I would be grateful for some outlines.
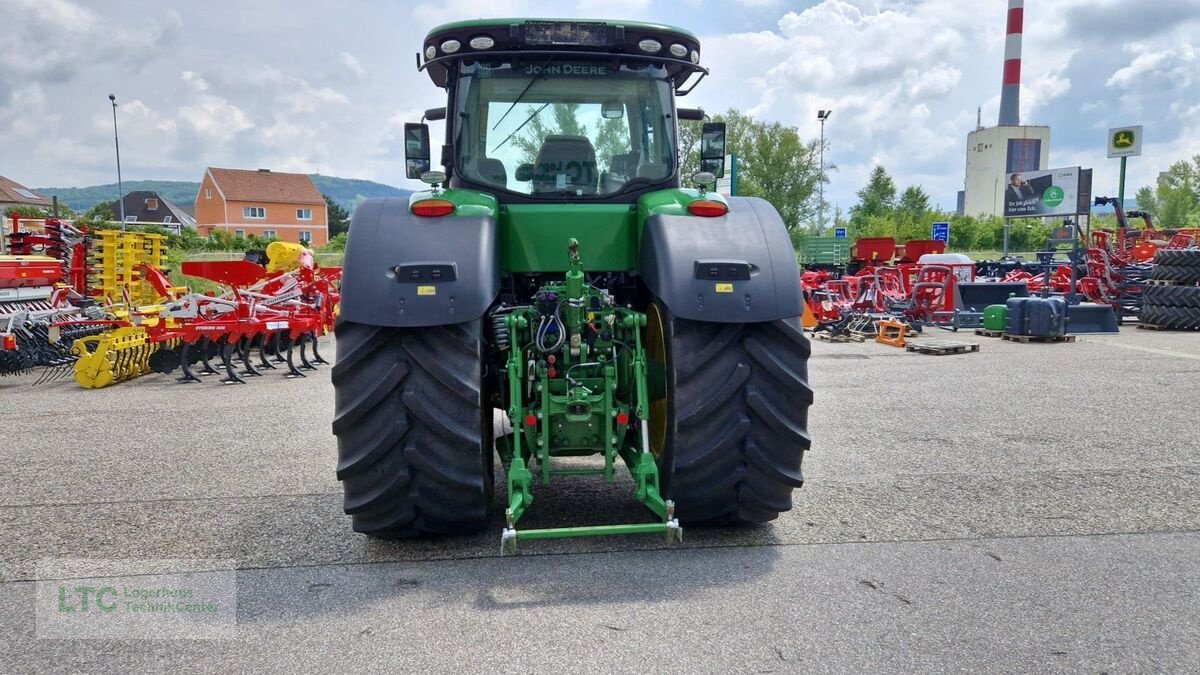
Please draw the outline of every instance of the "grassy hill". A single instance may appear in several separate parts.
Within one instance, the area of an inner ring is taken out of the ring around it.
[[[368,180],[341,178],[314,174],[310,175],[319,191],[328,196],[352,213],[357,203],[363,199],[375,197],[407,197],[411,191]],[[113,202],[117,197],[118,191],[116,183],[84,187],[40,187],[35,190],[48,196],[58,196],[59,200],[77,212],[83,212],[102,202]],[[125,193],[141,190],[157,192],[165,198],[182,206],[192,206],[199,189],[199,182],[142,180],[123,182]]]

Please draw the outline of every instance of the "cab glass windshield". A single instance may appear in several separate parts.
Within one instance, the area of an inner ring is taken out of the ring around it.
[[[671,120],[672,88],[666,70],[656,65],[542,60],[497,63],[469,62],[460,66],[456,103],[456,169],[463,179],[485,187],[538,197],[603,197],[660,183],[675,174],[674,128]]]

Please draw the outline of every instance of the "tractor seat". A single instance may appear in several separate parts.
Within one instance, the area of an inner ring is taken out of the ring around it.
[[[578,191],[585,195],[594,195],[597,191],[598,175],[594,148],[589,139],[583,136],[567,135],[549,135],[544,140],[538,152],[532,184],[533,193],[545,192]]]

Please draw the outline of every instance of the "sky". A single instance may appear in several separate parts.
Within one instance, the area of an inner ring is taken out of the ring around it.
[[[1,0],[0,16],[0,173],[30,187],[77,186],[116,182],[110,92],[117,97],[123,178],[200,181],[205,167],[263,168],[370,179],[402,187],[416,187],[404,178],[402,126],[445,98],[414,65],[423,35],[440,22],[484,16],[549,16],[647,20],[680,25],[701,37],[702,63],[713,73],[680,104],[718,112],[733,107],[767,121],[796,126],[804,138],[818,137],[817,109],[829,109],[827,162],[837,165],[825,194],[829,202],[847,210],[875,164],[883,165],[901,188],[920,184],[942,208],[952,209],[963,181],[966,139],[981,106],[984,126],[995,125],[999,100],[1007,0],[566,0],[553,4],[526,0],[302,3],[286,0],[190,2],[182,0]],[[1129,161],[1129,195],[1173,162],[1200,153],[1200,0],[1026,0],[1021,122],[1052,126],[1050,165],[1093,167],[1095,194],[1116,193],[1118,160],[1105,159],[1106,130],[1116,125],[1144,124],[1144,155]]]

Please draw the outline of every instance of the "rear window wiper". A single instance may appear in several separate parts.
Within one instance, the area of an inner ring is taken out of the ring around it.
[[[507,137],[490,152],[494,153],[502,147],[518,133],[531,121],[551,104],[548,101],[536,110],[519,126]]]
[[[523,99],[523,98],[533,85],[537,81],[543,77],[547,72],[546,67],[554,57],[552,56],[545,62],[539,70],[530,80],[510,106],[492,128],[493,132],[502,123],[507,116]]]

